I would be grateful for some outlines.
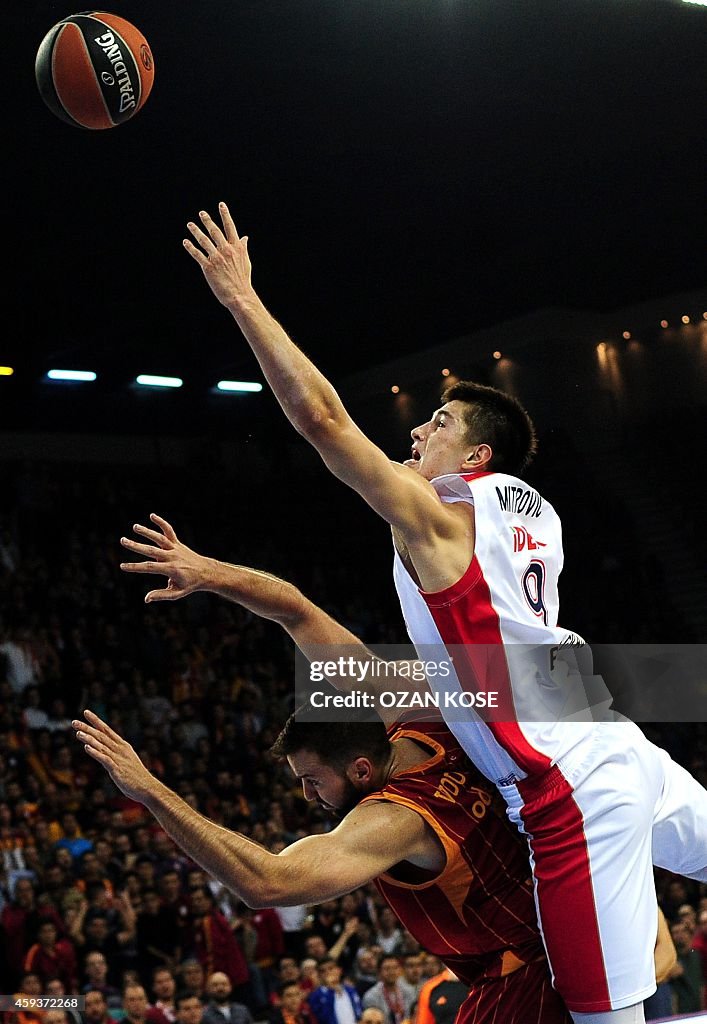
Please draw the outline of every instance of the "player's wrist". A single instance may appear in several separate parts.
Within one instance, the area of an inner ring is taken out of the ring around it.
[[[265,308],[254,290],[250,287],[230,297],[224,303],[225,306],[237,321],[247,320],[265,312]]]

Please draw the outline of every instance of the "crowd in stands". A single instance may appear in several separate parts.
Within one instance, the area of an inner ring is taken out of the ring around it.
[[[121,574],[119,538],[154,511],[169,519],[186,542],[207,554],[285,575],[369,643],[400,641],[405,638],[391,588],[389,539],[342,488],[321,480],[300,500],[280,488],[253,507],[254,491],[265,497],[272,482],[268,467],[250,465],[247,487],[242,475],[180,470],[2,464],[3,504],[0,514],[0,991],[28,997],[7,1024],[66,1024],[60,1009],[38,1014],[30,1000],[42,995],[81,994],[86,996],[85,1021],[102,1024],[121,1019],[133,1024],[235,1024],[264,1020],[277,1024],[397,1024],[414,1019],[422,986],[443,968],[404,931],[373,885],[317,906],[249,910],[184,855],[142,807],[123,797],[74,739],[69,722],[88,706],[127,738],[153,773],[203,814],[277,852],[304,835],[328,830],[330,822],[268,751],[294,705],[292,645],[283,633],[232,604],[200,594],[178,603],[144,606],[145,580]],[[657,891],[678,951],[678,967],[664,994],[670,1009],[686,1013],[703,1005],[707,967],[707,887],[656,870]],[[652,727],[652,737],[707,783],[707,732],[703,725]],[[629,614],[642,614],[638,591]],[[626,612],[620,601],[611,616]]]

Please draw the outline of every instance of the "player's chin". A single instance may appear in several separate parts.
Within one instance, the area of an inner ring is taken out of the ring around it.
[[[417,471],[420,464],[420,460],[415,459],[410,459],[404,460],[403,465]]]

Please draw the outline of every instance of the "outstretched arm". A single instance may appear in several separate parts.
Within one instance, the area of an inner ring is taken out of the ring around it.
[[[455,539],[464,532],[464,522],[458,508],[443,505],[431,485],[410,468],[391,461],[353,422],[332,385],[294,343],[265,307],[253,288],[246,236],[241,239],[225,203],[219,203],[222,228],[204,210],[199,214],[202,227],[191,221],[187,226],[197,244],[188,239],[183,240],[186,250],[200,266],[215,296],[231,313],[251,347],[277,399],[291,423],[318,451],[327,466],[338,478],[358,492],[378,514],[401,532],[409,547],[419,541]]]
[[[307,598],[293,585],[265,572],[208,558],[196,552],[179,540],[171,523],[153,513],[149,518],[159,530],[135,523],[134,530],[144,541],[138,541],[125,537],[121,538],[122,547],[147,560],[121,563],[121,570],[130,573],[167,576],[167,587],[149,591],[145,597],[146,603],[179,599],[197,591],[212,592],[241,605],[259,616],[278,623],[285,629],[309,661],[352,659],[359,665],[369,663],[384,664],[360,639]],[[423,679],[418,682],[419,672],[413,673],[402,668],[408,662],[387,662],[388,670],[362,677],[355,674],[327,677],[329,682],[341,691],[364,690],[375,695],[383,690],[404,689],[408,692],[428,689]],[[385,723],[390,725],[400,717],[398,709],[377,707],[378,712]]]
[[[141,803],[149,810],[172,839],[204,870],[253,908],[307,904],[335,898],[362,886],[404,858],[429,855],[430,841],[423,818],[410,809],[385,802],[367,803],[355,808],[334,831],[326,834],[307,837],[288,847],[279,854],[273,854],[239,833],[233,832],[207,819],[159,781],[145,767],[131,746],[94,713],[85,710],[85,722],[74,720],[72,726],[88,754],[104,767],[117,787],[128,797]]]

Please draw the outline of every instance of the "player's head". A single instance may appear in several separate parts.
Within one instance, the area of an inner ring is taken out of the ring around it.
[[[413,468],[428,480],[450,473],[484,471],[497,471],[520,477],[532,459],[537,447],[535,428],[528,414],[515,398],[497,389],[469,381],[459,381],[445,390],[442,396],[442,404],[429,421],[418,426],[411,433],[413,441],[412,456],[405,464]]]
[[[367,794],[377,789],[382,783],[384,770],[391,754],[391,746],[382,721],[367,712],[365,716],[357,716],[354,710],[347,711],[347,721],[322,721],[321,712],[307,704],[290,716],[272,748],[274,756],[286,757],[296,777],[302,781],[305,798],[318,801],[319,806],[338,817],[344,816]]]

